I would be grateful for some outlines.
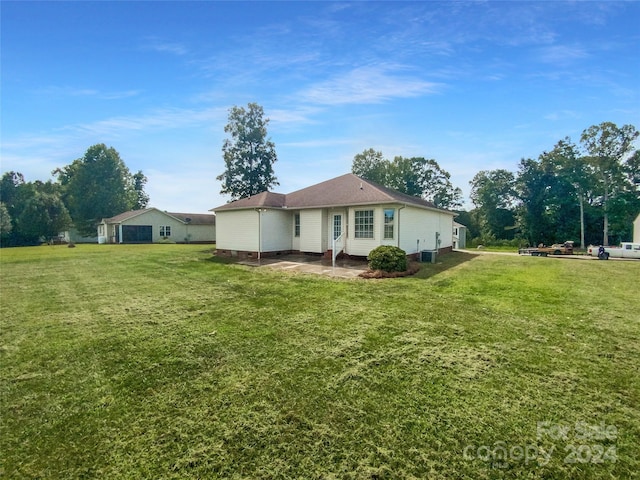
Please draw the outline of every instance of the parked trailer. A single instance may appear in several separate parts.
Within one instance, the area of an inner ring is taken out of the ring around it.
[[[543,245],[533,248],[527,248],[519,249],[518,253],[521,255],[542,256],[546,257],[548,255],[573,255],[574,245],[574,241],[567,241],[561,244],[554,244],[549,247]]]
[[[601,259],[606,260],[610,258],[625,258],[640,259],[640,243],[622,242],[620,246],[616,246],[612,247],[608,246],[589,246],[586,253],[590,256],[596,256]]]

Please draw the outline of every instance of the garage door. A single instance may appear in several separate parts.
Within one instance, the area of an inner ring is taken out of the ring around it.
[[[122,243],[152,243],[152,226],[148,225],[122,225]]]

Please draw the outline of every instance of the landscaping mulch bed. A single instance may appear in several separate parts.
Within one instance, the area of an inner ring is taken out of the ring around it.
[[[409,263],[408,270],[401,272],[388,272],[381,270],[372,270],[370,269],[360,274],[359,276],[366,279],[396,278],[410,276],[415,274],[421,269],[420,263],[416,262]]]

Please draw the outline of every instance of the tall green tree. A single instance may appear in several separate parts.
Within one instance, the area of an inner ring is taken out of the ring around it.
[[[4,203],[0,202],[0,240],[6,240],[12,232],[13,228],[12,221],[8,211]]]
[[[575,199],[579,207],[580,235],[580,244],[583,249],[586,245],[586,225],[585,218],[587,205],[592,197],[593,187],[593,170],[588,160],[580,154],[577,146],[573,143],[569,137],[566,137],[557,143],[552,151],[541,156],[542,161],[548,164],[554,173],[563,181],[569,184],[572,189],[570,198]]]
[[[471,188],[470,197],[475,206],[481,228],[481,233],[484,241],[495,239],[514,238],[513,229],[515,222],[514,206],[515,202],[515,177],[513,173],[503,169],[495,170],[478,172],[470,182]]]
[[[462,205],[462,193],[460,189],[453,186],[450,180],[450,174],[440,167],[436,160],[419,157],[405,158],[399,155],[392,161],[385,159],[382,153],[371,148],[354,157],[352,165],[352,173],[364,178],[409,195],[416,196],[432,202],[440,208],[452,209]]]
[[[625,171],[625,164],[629,165],[628,160],[634,158],[633,149],[633,143],[640,133],[631,125],[624,125],[620,127],[611,122],[604,122],[599,125],[594,125],[583,131],[581,138],[581,143],[589,155],[588,161],[594,171],[602,197],[603,223],[603,230],[602,245],[609,245],[609,223],[611,213],[617,214],[617,209],[621,208],[618,201],[611,203],[620,194],[629,190],[629,181]]]
[[[453,186],[450,179],[450,174],[446,171],[433,159],[426,159],[422,157],[414,157],[410,159],[411,183],[407,183],[407,188],[415,183],[420,191],[421,197],[434,203],[437,207],[442,208],[451,209],[462,206],[462,192],[460,188]]]
[[[362,178],[366,179],[384,186],[388,186],[388,181],[390,162],[384,158],[382,153],[371,148],[355,155],[352,164],[352,173]]]
[[[526,239],[529,245],[546,244],[552,243],[555,239],[551,225],[551,220],[548,214],[550,185],[552,181],[552,174],[544,168],[541,162],[531,159],[521,159],[516,181],[516,191],[520,202],[517,211],[517,215],[521,236]]]
[[[143,174],[144,173],[140,170],[133,175],[134,190],[136,194],[136,201],[134,206],[134,210],[143,209],[147,207],[149,203],[150,199],[149,195],[145,192],[144,188],[148,181],[147,177]]]
[[[10,245],[14,246],[35,243],[38,238],[26,238],[17,226],[17,220],[25,206],[27,201],[33,196],[34,192],[33,185],[25,181],[24,176],[19,172],[11,171],[5,173],[0,180],[0,200],[5,206],[11,222],[11,227],[7,234],[3,236],[2,241],[3,245]]]
[[[14,172],[7,172],[0,181],[0,195],[4,209],[2,213],[2,244],[13,246],[35,244],[45,239],[56,237],[62,232],[69,228],[71,221],[68,211],[61,198],[61,189],[59,185],[50,181],[44,182],[39,181],[31,182],[26,182],[22,174]]]
[[[59,195],[53,192],[53,188],[45,188],[34,188],[34,193],[32,197],[28,199],[16,221],[17,226],[22,235],[29,238],[39,239],[43,238],[47,240],[58,236],[58,234],[69,229],[72,223],[71,218],[66,208]]]
[[[225,171],[216,178],[223,183],[220,193],[231,195],[232,200],[249,197],[258,193],[269,190],[272,186],[279,185],[273,170],[273,165],[277,160],[275,145],[267,136],[267,126],[270,120],[264,117],[264,112],[262,107],[256,103],[249,103],[247,109],[235,106],[230,109],[228,123],[223,130],[231,136],[223,144],[223,157],[225,164]]]
[[[16,209],[18,208],[20,201],[20,194],[21,188],[26,184],[23,174],[15,171],[5,172],[0,180],[0,202],[4,203],[10,216],[13,218],[16,214]]]
[[[75,226],[82,235],[95,235],[95,229],[98,222],[103,218],[107,218],[135,208],[139,205],[140,193],[143,189],[143,182],[140,191],[136,190],[136,181],[116,150],[103,144],[97,144],[90,147],[82,158],[76,160],[66,167],[54,171],[63,190],[63,198],[69,210]]]

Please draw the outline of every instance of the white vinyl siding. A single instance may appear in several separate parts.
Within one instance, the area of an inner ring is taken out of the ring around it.
[[[290,232],[292,228],[293,216],[287,211],[266,209],[261,212],[261,252],[287,251],[292,249],[292,240],[290,235],[284,235],[283,232]]]
[[[321,209],[300,210],[300,251],[314,253],[323,253],[326,249],[326,240],[324,239],[326,230],[324,219],[326,219],[326,212]]]
[[[380,204],[373,206],[366,205],[340,208],[316,208],[291,211],[284,209],[266,209],[261,214],[261,229],[258,228],[258,212],[254,210],[217,211],[217,243],[219,249],[257,252],[259,247],[258,240],[260,231],[261,252],[292,250],[313,253],[323,253],[331,248],[335,214],[341,214],[344,251],[349,255],[366,256],[379,245],[397,245],[409,254],[425,250],[451,247],[453,235],[453,214],[404,205],[392,204]],[[296,237],[296,216],[299,212],[300,217],[299,230],[300,236]],[[355,236],[357,224],[359,236]],[[441,242],[437,243],[436,232]],[[369,238],[360,238],[365,234]],[[393,218],[389,213],[393,210]]]
[[[424,250],[433,250],[452,246],[453,222],[453,215],[414,207],[407,206],[400,211],[399,222],[400,247],[409,254],[415,253]],[[439,246],[436,242],[436,232],[440,241]]]
[[[247,251],[258,252],[258,212],[251,210],[241,210],[239,211],[220,211],[216,213],[217,233],[216,245],[218,249],[225,250]]]

